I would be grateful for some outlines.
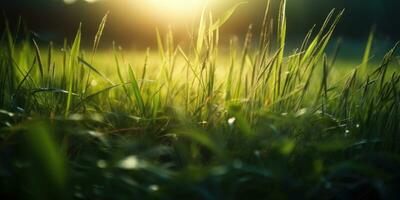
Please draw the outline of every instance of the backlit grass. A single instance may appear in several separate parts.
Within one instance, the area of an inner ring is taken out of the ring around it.
[[[399,137],[400,107],[397,43],[378,64],[370,63],[373,32],[366,44],[365,53],[357,65],[343,66],[337,59],[338,51],[328,54],[326,49],[344,12],[333,10],[322,24],[310,30],[301,46],[294,50],[286,48],[286,1],[281,1],[279,16],[272,16],[268,3],[260,31],[254,31],[250,25],[246,36],[238,40],[233,39],[227,44],[220,44],[220,38],[225,36],[218,30],[233,14],[238,5],[217,18],[205,9],[187,45],[179,45],[172,32],[162,33],[156,30],[157,46],[138,52],[125,51],[115,43],[112,50],[97,50],[107,21],[107,14],[100,24],[91,49],[81,49],[83,25],[79,27],[75,39],[59,45],[37,43],[37,38],[28,34],[23,38],[16,38],[20,31],[7,29],[1,34],[0,73],[0,178],[0,195],[5,198],[46,199],[277,199],[285,198],[306,199],[398,198]]]

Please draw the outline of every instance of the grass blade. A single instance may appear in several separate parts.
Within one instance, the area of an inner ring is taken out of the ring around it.
[[[65,112],[65,116],[66,118],[69,114],[70,107],[72,102],[72,98],[73,82],[75,75],[75,66],[74,66],[78,57],[80,48],[81,40],[81,25],[80,25],[77,32],[76,36],[71,49],[70,57],[68,67],[69,72],[68,77],[67,77],[69,81],[68,84],[68,94]]]
[[[138,107],[142,115],[145,115],[145,106],[143,100],[143,99],[140,88],[137,81],[136,77],[133,71],[131,66],[129,66],[129,73],[131,81],[131,84],[136,101]]]

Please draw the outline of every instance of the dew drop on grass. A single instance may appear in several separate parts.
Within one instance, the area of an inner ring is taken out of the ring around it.
[[[360,128],[360,124],[356,124],[356,128]]]
[[[90,117],[93,121],[102,122],[104,121],[104,119],[102,115],[97,113],[95,113],[90,116]]]
[[[199,124],[204,125],[208,123],[207,121],[201,121],[203,122],[199,122]]]
[[[10,122],[5,122],[5,124],[4,122],[5,126],[9,127],[13,127],[12,126]]]
[[[159,190],[159,186],[157,185],[150,185],[149,188],[151,191],[155,192]]]
[[[96,80],[92,80],[91,82],[91,86],[95,87],[96,85],[97,87],[98,83]]]
[[[83,115],[79,114],[73,114],[69,116],[69,119],[73,121],[79,121],[83,120]]]
[[[307,108],[303,108],[301,109],[297,112],[295,116],[298,117],[299,117],[306,114],[308,110]]]
[[[345,137],[348,137],[350,133],[350,131],[349,130],[345,130]]]
[[[134,169],[138,168],[139,164],[139,159],[138,161],[137,157],[132,155],[133,156],[129,156],[123,160],[118,164],[119,167],[123,169]]]
[[[95,137],[99,137],[97,138],[103,137],[103,134],[99,132],[95,131],[88,131],[87,133],[92,136]]]
[[[233,117],[228,119],[228,124],[231,126],[235,123],[236,119],[237,118]]]
[[[98,167],[103,169],[107,167],[107,165],[106,161],[103,160],[99,160],[98,159],[97,164]]]
[[[67,4],[72,4],[76,2],[76,0],[64,0],[64,3]]]

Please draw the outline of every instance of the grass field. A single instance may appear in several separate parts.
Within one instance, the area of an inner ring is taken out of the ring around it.
[[[374,33],[366,42],[364,58],[350,64],[337,60],[339,45],[330,55],[325,52],[343,12],[333,10],[324,21],[306,35],[303,44],[294,50],[285,48],[286,32],[285,1],[281,3],[279,16],[271,16],[267,7],[261,30],[257,32],[250,27],[246,37],[220,45],[220,27],[230,18],[236,7],[218,18],[213,16],[205,9],[196,29],[192,31],[189,41],[182,44],[173,38],[173,33],[157,33],[158,46],[145,51],[124,51],[116,45],[110,50],[98,49],[107,20],[105,16],[94,39],[92,49],[81,48],[81,27],[73,41],[66,41],[62,48],[52,44],[43,45],[33,36],[17,37],[24,29],[14,30],[6,29],[0,37],[0,197],[6,199],[252,199],[399,199],[400,173],[399,140],[400,126],[399,59],[396,53],[397,43],[378,64],[370,62]]]

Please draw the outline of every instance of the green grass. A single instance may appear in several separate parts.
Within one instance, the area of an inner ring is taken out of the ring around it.
[[[50,45],[38,44],[34,37],[28,34],[23,38],[16,38],[19,34],[7,28],[0,37],[0,197],[30,199],[269,199],[308,199],[399,198],[398,188],[400,175],[399,140],[400,105],[397,43],[377,65],[370,61],[374,32],[369,36],[363,58],[355,64],[343,63],[337,59],[338,51],[328,56],[326,49],[344,12],[332,10],[319,30],[313,28],[297,50],[286,49],[286,28],[285,1],[281,1],[279,16],[271,15],[268,4],[260,32],[256,34],[251,25],[244,40],[231,40],[229,44],[220,44],[222,33],[218,30],[233,14],[239,4],[217,19],[205,8],[196,29],[192,30],[189,45],[181,45],[175,40],[171,31],[164,34],[156,31],[157,51],[127,52],[115,44],[113,50],[98,50],[107,15],[102,20],[90,51],[81,48],[82,34],[80,25],[73,43],[65,42],[61,51]]]

